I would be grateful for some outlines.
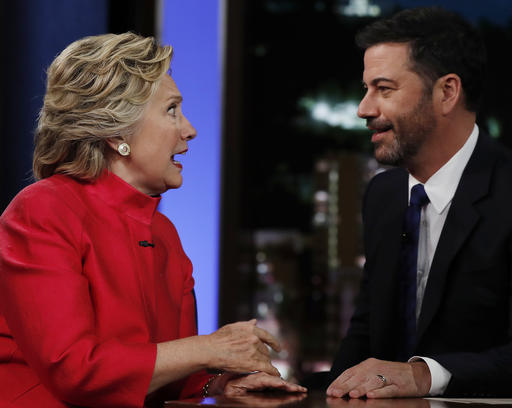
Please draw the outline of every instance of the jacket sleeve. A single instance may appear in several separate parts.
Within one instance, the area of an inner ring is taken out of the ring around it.
[[[443,395],[447,397],[459,397],[463,396],[472,397],[511,397],[510,380],[512,377],[512,345],[508,344],[503,346],[480,353],[475,353],[461,352],[438,355],[431,357],[448,370],[452,375],[451,379]]]
[[[14,338],[27,363],[38,375],[42,383],[58,398],[72,404],[94,407],[110,406],[142,407],[152,377],[156,355],[156,345],[121,342],[114,338],[101,341],[95,334],[95,316],[87,280],[82,273],[81,221],[79,209],[71,207],[52,191],[30,188],[16,197],[0,219],[0,306]]]
[[[449,351],[430,356],[450,372],[451,378],[442,396],[451,397],[503,397],[510,398],[512,394],[510,386],[512,379],[512,342],[511,338],[512,322],[512,281],[509,277],[508,288],[509,299],[508,326],[508,337],[494,347],[472,352]],[[509,264],[504,266],[510,275],[512,269],[510,263],[512,259],[512,238],[509,238],[507,249]],[[482,330],[476,326],[474,330]]]
[[[327,386],[339,376],[345,370],[359,363],[370,356],[370,351],[369,306],[370,302],[369,295],[369,283],[371,268],[366,257],[367,262],[365,264],[355,310],[350,322],[350,325],[346,336],[342,341],[338,352],[334,360],[331,368]],[[368,235],[367,214],[367,205],[374,179],[372,179],[369,184],[365,192],[363,199],[362,213],[364,229],[364,248],[367,249],[366,240]]]
[[[213,375],[204,370],[202,370],[187,377],[183,383],[179,395],[179,399],[183,399],[188,398],[202,396],[204,386]],[[180,337],[188,337],[193,335],[197,335],[197,331],[195,321],[195,302],[192,291],[184,298],[184,302],[182,306],[184,311],[181,322],[181,330]],[[185,325],[183,317],[187,317],[187,322]]]
[[[192,264],[183,249],[178,237],[178,245],[183,260],[184,282],[183,296],[180,323],[180,330],[179,337],[181,338],[193,336],[198,334],[197,322],[198,318],[197,311],[197,304],[194,289],[195,282],[192,273],[193,269]],[[202,370],[191,375],[184,380],[178,397],[182,399],[201,396],[203,391],[203,387],[213,375],[204,370]]]

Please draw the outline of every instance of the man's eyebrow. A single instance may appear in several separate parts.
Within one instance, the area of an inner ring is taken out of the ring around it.
[[[378,77],[376,78],[375,78],[369,83],[373,86],[377,86],[382,82],[386,82],[391,84],[395,86],[397,86],[397,82],[391,79],[384,77]]]

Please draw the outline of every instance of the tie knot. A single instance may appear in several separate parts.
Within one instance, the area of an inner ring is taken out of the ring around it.
[[[422,207],[428,203],[430,201],[425,191],[423,184],[417,184],[412,187],[411,191],[410,204],[411,205]]]

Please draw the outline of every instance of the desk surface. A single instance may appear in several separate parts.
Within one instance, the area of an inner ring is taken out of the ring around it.
[[[447,400],[435,400],[419,398],[387,399],[374,400],[352,399],[327,398],[324,393],[315,392],[306,394],[252,393],[237,397],[220,397],[201,398],[178,401],[169,401],[165,403],[164,408],[218,407],[231,408],[251,407],[260,408],[372,408],[489,408],[493,406],[512,408],[512,400],[489,400],[484,399],[470,401],[453,399]]]

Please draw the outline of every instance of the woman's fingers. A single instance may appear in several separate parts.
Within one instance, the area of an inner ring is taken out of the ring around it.
[[[280,378],[280,373],[277,368],[276,368],[270,363],[265,363],[261,370],[254,370],[269,374],[270,376]]]
[[[238,395],[250,391],[257,391],[267,389],[277,389],[288,392],[306,392],[307,389],[297,384],[290,383],[280,378],[274,376],[270,376],[264,373],[256,373],[231,380],[226,384],[225,391],[225,395]]]
[[[269,349],[265,344],[260,341],[259,341],[257,345],[257,348],[260,353],[267,358],[271,357],[270,356],[270,352]]]
[[[266,331],[262,329],[255,326],[254,328],[254,332],[263,343],[268,344],[271,348],[277,352],[281,351],[281,347],[278,340],[276,338]]]
[[[272,366],[270,358],[270,352],[266,345],[267,344],[275,350],[280,350],[279,342],[271,334],[264,330],[256,327],[256,320],[254,319],[249,321],[230,324],[222,327],[210,335],[206,337],[209,343],[206,349],[211,350],[208,367],[220,369],[233,372],[242,373],[257,371],[261,371],[267,373],[272,376],[280,376],[278,370]]]

